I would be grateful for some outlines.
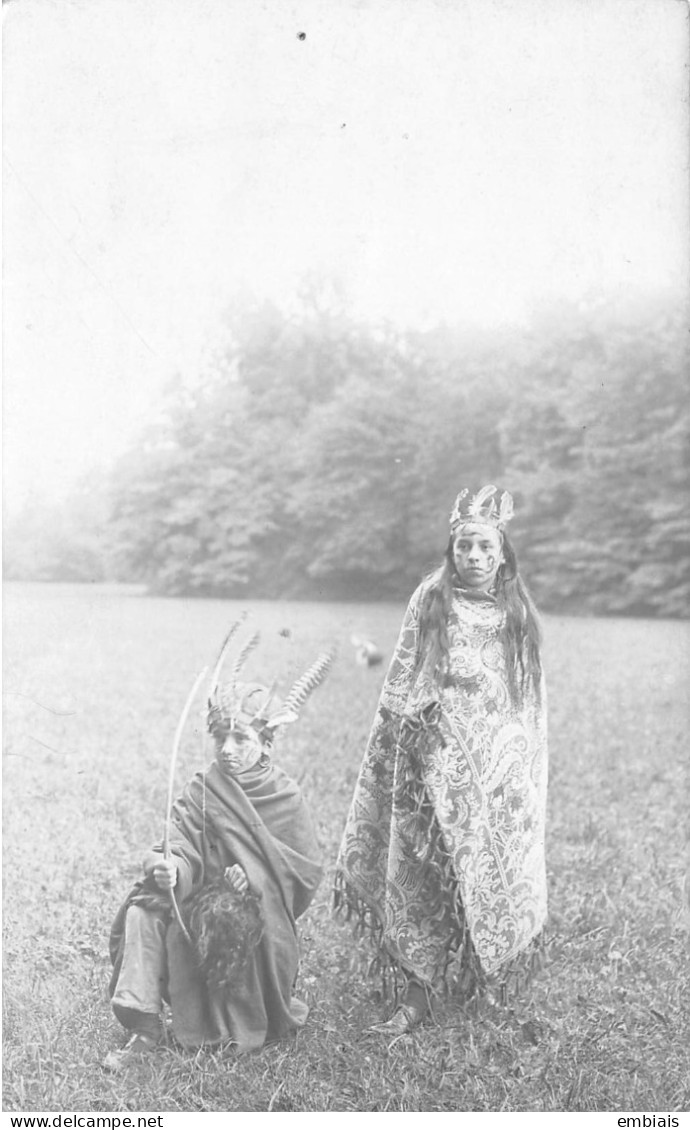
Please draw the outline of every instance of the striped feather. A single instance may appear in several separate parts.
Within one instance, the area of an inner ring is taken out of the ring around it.
[[[282,709],[298,712],[309,696],[320,684],[325,678],[330,668],[336,652],[332,651],[320,654],[317,659],[295,683],[283,703]]]

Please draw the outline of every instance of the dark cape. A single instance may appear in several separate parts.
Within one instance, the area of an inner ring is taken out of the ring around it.
[[[170,846],[179,870],[175,893],[184,918],[186,901],[204,885],[222,875],[226,867],[238,862],[246,873],[251,890],[261,895],[265,931],[238,983],[212,994],[197,970],[191,950],[176,921],[171,916],[166,935],[168,973],[167,998],[171,1006],[174,1037],[186,1048],[231,1041],[243,1052],[255,1049],[305,1023],[307,1006],[292,996],[299,960],[296,920],[310,904],[323,874],[310,816],[298,785],[280,769],[272,765],[247,771],[239,779],[227,777],[215,763],[207,772],[198,774],[188,783],[173,808]],[[110,950],[114,968],[109,990],[114,995],[122,959],[126,911],[134,903],[169,912],[168,902],[150,877],[136,884],[117,913],[111,932]],[[144,862],[147,872],[153,859]]]

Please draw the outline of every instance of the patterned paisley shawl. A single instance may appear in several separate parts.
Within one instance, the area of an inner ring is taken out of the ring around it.
[[[500,632],[503,615],[492,596],[456,589],[449,623],[450,667],[443,688],[413,676],[417,647],[419,611],[426,582],[412,596],[383,688],[338,855],[334,903],[376,947],[375,967],[394,972],[396,982],[411,975],[436,990],[454,983],[471,992],[478,982],[491,980],[505,987],[535,967],[546,917],[546,889],[544,847],[547,765],[545,693],[526,692],[521,707],[511,704]]]

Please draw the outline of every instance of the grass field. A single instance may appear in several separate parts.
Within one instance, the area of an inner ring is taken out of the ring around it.
[[[301,924],[303,958],[298,991],[313,1008],[306,1029],[291,1039],[245,1057],[165,1052],[117,1077],[106,1076],[98,1065],[122,1037],[106,1000],[110,919],[138,872],[142,852],[162,834],[171,735],[194,674],[211,660],[238,602],[161,600],[109,589],[8,585],[5,594],[4,758],[4,1110],[9,1111],[680,1111],[690,1107],[689,927],[685,883],[688,797],[687,770],[690,625],[682,622],[546,618],[551,760],[547,854],[552,942],[550,962],[528,996],[504,1010],[484,1002],[464,1012],[452,1002],[437,1010],[434,1022],[397,1041],[366,1030],[384,1011],[376,986],[363,978],[352,936],[330,914],[330,883],[336,852],[384,671],[355,666],[348,641],[352,631],[369,634],[389,653],[397,635],[401,605],[249,603],[263,640],[250,670],[288,685],[327,643],[342,645],[333,673],[277,747],[276,760],[301,781],[315,815],[328,876]],[[198,715],[189,727],[179,766],[179,784],[202,764]]]

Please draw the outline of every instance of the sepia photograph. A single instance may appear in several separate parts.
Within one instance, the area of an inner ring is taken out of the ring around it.
[[[690,347],[690,7],[676,0],[3,0],[3,755],[2,1110],[62,1127],[181,1127],[235,1113],[451,1113],[467,1118],[611,1114],[606,1126],[682,1127],[690,1107]]]

